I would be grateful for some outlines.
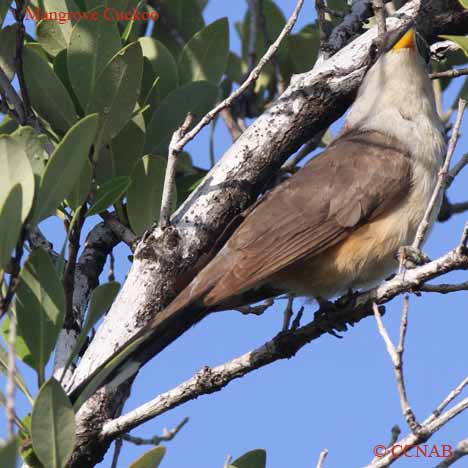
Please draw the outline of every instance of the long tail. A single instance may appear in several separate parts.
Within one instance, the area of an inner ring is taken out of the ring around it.
[[[69,397],[76,410],[93,394],[104,385],[115,387],[137,373],[142,366],[150,359],[165,348],[182,334],[208,314],[210,310],[200,301],[194,300],[193,292],[188,286],[180,293],[170,305],[160,312],[119,350],[100,366],[95,369],[86,379],[79,383],[71,390]]]

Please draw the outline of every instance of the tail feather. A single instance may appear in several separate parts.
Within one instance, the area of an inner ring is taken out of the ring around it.
[[[136,374],[142,366],[156,354],[160,352],[182,334],[208,314],[210,310],[200,301],[194,300],[193,291],[188,287],[182,291],[170,305],[160,312],[144,327],[137,333],[119,350],[98,367],[85,379],[74,386],[69,394],[70,399],[74,406],[75,410],[79,409],[83,403],[101,387],[107,385],[112,388],[120,384]]]

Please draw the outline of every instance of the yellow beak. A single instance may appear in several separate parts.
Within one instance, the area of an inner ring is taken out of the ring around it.
[[[415,32],[414,28],[410,28],[402,37],[393,47],[392,50],[395,51],[402,49],[408,48],[411,49],[415,49]]]

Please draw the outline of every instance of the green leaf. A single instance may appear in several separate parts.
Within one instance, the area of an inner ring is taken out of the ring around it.
[[[455,43],[460,46],[464,53],[468,56],[468,37],[463,36],[447,35],[442,35],[439,37],[447,39]]]
[[[159,76],[158,89],[159,98],[164,98],[167,94],[178,86],[178,74],[177,65],[172,55],[166,47],[160,42],[155,39],[148,37],[144,37],[139,39],[143,55],[150,63],[153,69],[155,78]],[[154,82],[154,78],[150,81]]]
[[[180,57],[179,70],[182,85],[191,81],[209,81],[216,85],[226,69],[229,52],[229,27],[227,18],[220,18],[195,34],[185,46]]]
[[[159,156],[146,155],[136,164],[131,179],[132,181],[128,191],[127,212],[130,223],[132,228],[137,235],[141,234],[150,226],[159,219],[162,195],[166,166],[166,161],[163,157]]]
[[[120,284],[117,282],[110,282],[108,283],[102,284],[93,290],[91,294],[89,309],[86,317],[85,322],[73,348],[63,372],[62,379],[65,374],[67,369],[76,356],[77,356],[86,340],[87,335],[100,319],[108,312],[120,289]]]
[[[302,73],[311,69],[315,63],[318,55],[319,45],[319,33],[317,28],[311,25],[311,27],[306,29],[297,34],[290,35],[287,39],[288,43],[288,50],[294,66],[294,73]]]
[[[468,0],[459,0],[459,2],[462,6],[463,8],[468,9]]]
[[[32,220],[36,223],[52,214],[59,205],[69,194],[73,188],[87,161],[90,149],[93,142],[97,127],[98,122],[98,118],[95,114],[86,117],[81,120],[70,129],[56,149],[48,162],[40,187],[35,211]]]
[[[18,442],[16,438],[8,440],[5,444],[0,447],[0,466],[7,468],[12,468],[16,467],[18,448]]]
[[[33,399],[31,394],[28,389],[26,384],[18,369],[16,369],[15,376],[15,381],[16,385],[28,399],[32,404]],[[0,372],[7,376],[8,362],[8,352],[4,347],[0,345]],[[1,463],[0,466],[4,466]]]
[[[62,82],[67,90],[75,106],[75,108],[80,116],[84,116],[84,112],[81,104],[78,99],[71,83],[68,71],[67,56],[68,58],[68,51],[64,49],[56,55],[54,59],[53,64],[54,71],[59,78]]]
[[[14,132],[18,127],[18,126],[17,122],[7,115],[6,114],[0,124],[0,135],[3,134],[10,134]]]
[[[19,143],[24,150],[31,166],[36,182],[36,188],[39,189],[40,179],[44,173],[48,157],[48,155],[45,149],[48,139],[46,135],[38,134],[31,126],[21,126],[13,132],[11,136],[15,141]]]
[[[191,193],[201,182],[205,176],[205,174],[201,174],[197,173],[198,174],[191,174],[185,175],[177,179],[177,191],[178,197],[177,195],[178,206],[180,206],[188,197]]]
[[[165,13],[171,20],[171,26],[180,33],[183,38],[187,41],[198,31],[204,27],[204,22],[201,10],[196,0],[164,0]],[[174,39],[173,35],[170,30],[166,27],[164,21],[157,21],[154,25],[152,36],[163,43],[170,51],[174,57],[178,57],[181,49],[179,45]]]
[[[226,75],[233,81],[241,84],[245,75],[247,68],[246,64],[234,53],[229,53],[228,64],[227,63]]]
[[[158,468],[166,452],[166,448],[163,446],[157,446],[147,452],[129,465],[129,468]]]
[[[62,284],[49,256],[43,249],[37,249],[29,256],[20,273],[20,283],[18,287],[15,304],[18,327],[18,333],[24,340],[30,352],[33,365],[39,376],[39,380],[43,381],[44,369],[55,346],[57,338],[64,321],[65,298]]]
[[[111,58],[118,52],[121,47],[121,42],[119,33],[117,23],[113,21],[105,21],[102,16],[102,7],[99,11],[99,21],[87,21],[83,18],[74,26],[70,40],[67,57],[68,69],[71,82],[77,96],[81,104],[84,110],[94,92],[97,80]]]
[[[67,197],[67,203],[74,212],[85,202],[87,198],[91,188],[92,176],[92,167],[90,162],[86,161],[80,175],[73,188]]]
[[[67,48],[70,39],[72,28],[71,22],[66,21],[64,24],[60,24],[59,21],[43,20],[37,23],[36,29],[37,39],[45,51],[54,57],[63,50]]]
[[[17,185],[21,187],[22,197],[21,214],[20,219],[23,223],[28,215],[32,205],[34,194],[34,178],[30,162],[29,161],[24,146],[11,136],[6,136],[2,135],[0,138],[0,166],[2,169],[0,172],[0,210],[6,198],[13,187]]]
[[[31,209],[34,196],[34,176],[24,148],[12,136],[2,135],[0,138],[0,166],[2,169],[0,172],[0,269],[5,268],[9,261],[11,252],[14,248],[18,240],[22,224],[26,219]]]
[[[231,466],[237,468],[265,468],[266,464],[266,451],[263,449],[256,449],[251,451],[250,451],[231,463]]]
[[[18,241],[20,235],[22,223],[21,220],[21,208],[23,203],[21,186],[18,184],[13,187],[2,205],[0,212],[0,270],[4,270],[9,263],[11,257],[11,253],[15,247]]]
[[[32,368],[34,368],[34,362],[31,356],[31,353],[22,336],[17,334],[16,344],[15,349],[16,355],[19,359]],[[8,341],[10,321],[10,317],[8,316],[3,320],[1,332],[5,342]],[[12,312],[16,314],[14,304],[12,306]]]
[[[5,73],[11,82],[15,73],[15,68],[14,61],[16,53],[16,46],[17,28],[17,24],[6,27],[0,31],[0,67]]]
[[[23,49],[23,66],[26,85],[32,105],[39,115],[51,124],[52,127],[61,132],[67,131],[77,120],[77,116],[72,99],[70,97],[64,85],[51,68],[46,60],[27,46]]]
[[[87,9],[90,10],[97,7],[110,5],[117,10],[122,11],[122,10],[126,10],[128,6],[129,0],[110,0],[112,1],[106,0],[85,0],[85,4]]]
[[[2,26],[5,18],[8,12],[10,5],[12,2],[12,0],[4,0],[0,5],[0,27]]]
[[[74,0],[40,0],[44,11],[51,12],[65,12],[69,11],[70,12],[77,11],[78,9],[77,5]]]
[[[141,48],[138,42],[134,42],[120,51],[107,65],[98,80],[94,94],[89,103],[88,111],[100,113],[100,127],[98,134],[97,141],[102,142],[112,139],[124,128],[131,118],[140,93],[141,80],[143,68],[143,58]]]
[[[66,394],[59,383],[54,378],[50,378],[41,388],[34,405],[32,414],[31,427],[32,442],[35,453],[44,466],[48,468],[60,468],[65,467],[72,453],[75,443],[75,415],[71,404]]]
[[[196,117],[195,122],[197,122],[212,108],[216,100],[218,93],[218,88],[214,85],[208,82],[201,81],[199,82],[193,82],[179,88],[170,93],[162,102],[160,106],[154,113],[147,130],[146,148],[145,153],[165,153],[171,137],[173,133],[183,122],[189,112],[192,112]]]
[[[133,118],[115,138],[111,141],[111,152],[115,174],[119,176],[129,176],[132,172],[134,165],[143,155],[143,151],[145,136],[145,123],[143,117],[140,115]]]
[[[88,211],[86,215],[91,216],[99,213],[105,210],[109,206],[118,201],[125,193],[130,185],[131,179],[127,176],[120,176],[112,179],[103,184],[97,191],[94,202]]]

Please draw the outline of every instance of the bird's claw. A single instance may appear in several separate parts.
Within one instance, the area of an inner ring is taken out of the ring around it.
[[[339,312],[340,312],[340,308],[332,302],[325,300],[322,298],[316,298],[320,308],[314,313],[314,322],[317,322],[317,326],[322,330],[340,339],[343,337],[338,335],[335,330],[342,332],[348,331],[346,321],[341,318]]]
[[[417,248],[410,246],[403,246],[398,249],[397,256],[397,260],[407,269],[412,269],[430,262],[431,260],[423,251]]]

